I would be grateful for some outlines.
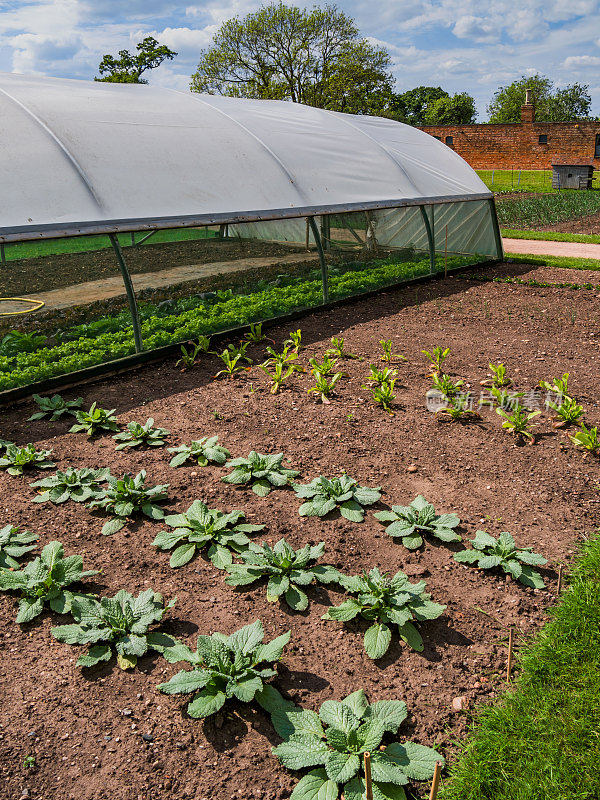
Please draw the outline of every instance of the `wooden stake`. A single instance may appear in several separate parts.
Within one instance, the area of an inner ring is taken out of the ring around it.
[[[437,798],[442,768],[442,762],[437,761],[435,767],[432,781],[431,792],[430,790],[429,800],[437,800]]]
[[[510,681],[513,659],[514,637],[514,629],[512,626],[509,631],[508,655],[507,666],[507,673],[506,678],[507,682]]]
[[[563,578],[563,565],[560,565],[559,568],[558,574],[558,578],[557,595],[561,594]]]
[[[371,771],[371,757],[370,752],[364,752],[364,768],[365,774],[366,796],[366,800],[373,800],[372,784]]]

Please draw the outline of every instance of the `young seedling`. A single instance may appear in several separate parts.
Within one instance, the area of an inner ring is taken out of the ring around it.
[[[0,469],[5,469],[8,474],[14,476],[22,476],[25,470],[34,469],[48,469],[54,467],[55,463],[49,460],[52,450],[36,450],[34,445],[30,443],[22,447],[9,443],[5,447],[2,457],[0,455]]]
[[[439,346],[435,346],[431,352],[424,350],[421,351],[427,358],[429,360],[432,370],[430,377],[432,377],[436,374],[442,372],[443,365],[450,352],[450,348],[443,348]]]
[[[506,409],[515,407],[519,405],[519,400],[524,397],[524,392],[517,392],[495,387],[490,387],[490,406],[493,407],[494,402],[500,407]]]
[[[188,342],[186,347],[186,344],[181,345],[181,357],[176,363],[176,367],[181,366],[183,371],[192,369],[196,364],[200,354],[208,352],[210,344],[210,338],[205,336],[199,336],[197,340]]]
[[[20,596],[19,606],[16,622],[20,624],[29,622],[42,613],[45,606],[57,613],[64,614],[70,611],[75,598],[83,596],[67,588],[87,577],[97,575],[99,571],[83,571],[83,557],[79,555],[64,557],[64,547],[59,541],[52,541],[43,548],[40,555],[18,570],[0,569],[0,591],[18,592]]]
[[[570,397],[562,394],[560,403],[555,403],[549,400],[547,403],[548,407],[555,411],[558,418],[554,423],[554,428],[566,427],[574,423],[578,424],[584,412],[583,407]]]
[[[570,373],[564,373],[561,378],[552,378],[552,383],[542,380],[540,381],[539,386],[547,390],[547,391],[555,393],[559,395],[564,395],[568,396],[568,381]]]
[[[250,340],[244,341],[240,341],[238,347],[232,343],[227,344],[227,350],[232,358],[239,356],[241,360],[249,364],[252,364],[252,360],[246,353],[247,349],[250,344]]]
[[[362,522],[364,518],[364,507],[375,504],[381,497],[381,487],[370,488],[357,485],[357,481],[344,473],[340,478],[328,479],[322,476],[314,479],[308,484],[294,484],[293,488],[298,498],[305,500],[299,509],[300,516],[316,516],[323,517],[337,509],[344,518],[354,522]]]
[[[27,531],[19,532],[19,528],[9,524],[0,530],[0,569],[18,569],[20,565],[17,559],[21,558],[25,554],[35,549],[38,536]]]
[[[369,751],[373,796],[377,800],[406,800],[403,788],[411,780],[430,780],[434,772],[436,763],[445,761],[435,750],[409,741],[394,741],[381,745],[387,735],[395,736],[400,726],[407,716],[406,703],[394,700],[381,700],[370,705],[363,690],[358,690],[340,702],[328,700],[323,703],[318,714],[309,710],[276,708],[271,715],[275,729],[285,741],[272,750],[282,764],[292,770],[312,768],[297,784],[291,796],[295,800],[335,800],[341,796],[347,800],[365,800],[366,788],[363,776],[364,754]]]
[[[422,581],[412,585],[405,574],[399,571],[391,578],[374,568],[370,572],[354,576],[340,575],[339,582],[350,594],[355,595],[338,606],[331,606],[321,619],[343,622],[348,622],[359,615],[371,623],[364,636],[364,646],[367,656],[374,660],[382,658],[390,647],[392,633],[391,626],[397,626],[399,637],[413,649],[420,652],[424,649],[422,637],[413,622],[436,619],[442,614],[446,606],[431,602],[429,594],[425,593],[426,583]]]
[[[37,503],[48,502],[60,504],[70,500],[77,502],[85,502],[94,497],[98,497],[102,492],[101,483],[105,482],[110,474],[110,469],[68,468],[65,473],[59,470],[54,474],[30,484],[31,487],[44,490],[32,500]]]
[[[101,494],[90,501],[87,506],[90,510],[100,510],[111,515],[111,519],[106,522],[100,532],[104,535],[111,535],[123,528],[128,520],[138,515],[143,515],[155,521],[164,519],[164,510],[157,504],[166,501],[168,485],[160,485],[150,486],[146,485],[146,471],[142,470],[134,477],[126,473],[122,478],[117,478],[111,475],[107,477],[108,484],[107,488],[102,490]]]
[[[335,392],[335,387],[337,383],[342,376],[341,372],[335,373],[330,380],[322,374],[313,369],[312,372],[315,378],[315,385],[311,387],[306,391],[310,394],[316,394],[322,403],[327,404],[331,402],[330,398]]]
[[[230,460],[225,464],[225,468],[232,468],[231,472],[222,478],[224,482],[235,485],[251,484],[252,491],[260,497],[266,497],[273,487],[282,487],[291,483],[292,479],[299,475],[299,471],[283,467],[283,453],[273,454],[261,454],[252,450],[247,458],[241,457]]]
[[[193,440],[190,445],[183,445],[168,449],[168,452],[175,454],[170,463],[171,468],[180,466],[189,460],[195,462],[200,466],[206,466],[211,462],[222,466],[230,456],[230,452],[224,447],[218,444],[218,436],[204,437],[199,440]]]
[[[425,499],[423,495],[419,495],[407,506],[392,506],[390,511],[375,512],[374,517],[383,523],[388,523],[385,530],[388,535],[402,540],[402,544],[409,550],[414,550],[423,545],[425,536],[432,536],[443,542],[461,541],[461,537],[455,532],[455,528],[460,524],[460,518],[453,513],[437,515],[434,506]]]
[[[301,344],[302,335],[301,331],[302,330],[298,329],[289,333],[289,339],[284,342],[284,348],[290,347],[298,354],[302,348],[302,342]]]
[[[232,358],[230,351],[226,349],[219,355],[225,366],[214,375],[215,379],[224,376],[230,378],[234,377],[241,372],[246,371],[250,368],[244,367],[242,363],[240,363],[242,359],[242,355],[238,354]]]
[[[326,356],[332,356],[337,359],[337,358],[358,359],[358,355],[348,352],[345,348],[343,337],[334,337],[331,338],[332,346],[324,352]]]
[[[464,396],[456,396],[448,400],[448,405],[437,409],[436,414],[437,419],[453,422],[468,423],[480,419],[480,415],[468,407],[470,398],[469,395]]]
[[[198,636],[196,652],[176,640],[173,646],[165,648],[163,652],[167,661],[174,663],[183,661],[192,665],[192,669],[179,672],[167,682],[159,685],[157,689],[166,694],[195,694],[187,706],[187,712],[191,718],[203,719],[219,711],[227,700],[235,697],[242,702],[250,702],[264,692],[266,680],[276,675],[275,664],[280,661],[285,647],[290,640],[291,630],[264,644],[264,630],[261,621],[257,620],[254,624],[245,626],[229,636],[219,633]]]
[[[297,611],[304,611],[308,606],[308,597],[300,588],[315,582],[330,583],[338,581],[339,573],[334,567],[327,565],[316,565],[312,563],[322,556],[325,546],[324,541],[315,546],[308,545],[296,551],[282,538],[272,548],[267,544],[259,545],[251,543],[246,551],[240,553],[243,563],[233,563],[224,567],[228,574],[224,581],[230,586],[246,586],[263,579],[267,578],[267,601],[275,602],[282,597],[290,608]]]
[[[245,334],[245,339],[249,342],[254,343],[258,343],[266,339],[266,335],[262,331],[262,323],[251,324],[251,322],[249,330]]]
[[[383,353],[380,360],[385,362],[390,363],[397,360],[402,360],[407,361],[406,357],[400,354],[394,354],[392,351],[392,340],[380,340],[379,343],[382,347]]]
[[[101,662],[109,662],[113,655],[113,647],[116,652],[118,665],[124,670],[134,668],[139,657],[143,656],[150,650],[162,652],[174,643],[174,639],[158,631],[149,631],[152,625],[161,621],[165,612],[175,604],[176,598],[165,604],[161,595],[149,589],[135,597],[122,589],[113,597],[103,597],[99,600],[82,597],[73,599],[71,610],[75,623],[52,628],[52,634],[58,641],[72,645],[91,645],[87,653],[78,658],[75,666],[92,667]]]
[[[540,410],[529,412],[522,406],[518,405],[510,415],[500,407],[496,409],[496,413],[506,420],[502,423],[502,427],[514,435],[518,442],[525,440],[530,444],[534,444],[535,437],[531,430],[531,420],[540,414]]]
[[[269,346],[267,348],[267,352],[270,356],[263,362],[263,366],[274,366],[278,364],[286,366],[295,362],[298,358],[298,351],[294,349],[290,349],[289,343],[285,343],[282,352],[278,353],[273,347]],[[298,371],[302,371],[300,367]]]
[[[112,437],[118,443],[114,450],[122,450],[126,448],[133,448],[141,446],[154,447],[164,446],[166,443],[165,439],[169,436],[170,431],[159,427],[154,427],[154,420],[150,417],[144,425],[134,421],[127,423],[126,429]]]
[[[532,548],[517,549],[514,539],[510,533],[504,532],[496,539],[480,529],[471,543],[473,548],[464,550],[454,554],[454,559],[460,563],[476,565],[481,569],[491,569],[498,568],[530,588],[544,588],[545,584],[540,574],[530,568],[534,566],[542,566],[548,562],[543,556],[532,552]]]
[[[304,372],[303,368],[299,365],[293,363],[286,366],[282,361],[276,361],[270,365],[268,361],[258,366],[267,374],[271,380],[270,393],[275,394],[279,393],[284,382],[295,372]]]
[[[512,386],[513,382],[506,374],[506,369],[505,365],[501,363],[495,364],[489,363],[489,368],[492,374],[492,377],[481,381],[479,385],[500,389],[506,388]]]
[[[370,388],[372,399],[375,404],[381,406],[382,409],[393,416],[395,412],[393,410],[392,406],[396,397],[394,390],[395,380],[393,379],[388,383],[384,383],[370,387],[362,387],[365,388]]]
[[[61,396],[57,394],[50,397],[43,397],[34,393],[33,398],[41,410],[29,417],[28,421],[34,421],[49,417],[50,421],[56,421],[65,414],[75,414],[76,410],[81,408],[83,401],[82,397],[69,401],[65,401]]]
[[[397,370],[385,367],[381,369],[370,363],[370,374],[365,379],[367,382],[376,386],[380,386],[387,384],[396,379],[398,372]]]
[[[600,438],[597,427],[593,427],[587,428],[582,422],[581,429],[573,436],[569,436],[574,445],[579,448],[584,449],[593,455],[600,455]]]
[[[104,432],[114,432],[119,430],[118,420],[114,414],[115,409],[109,410],[97,407],[97,403],[95,401],[88,411],[76,411],[75,415],[77,422],[70,428],[70,432],[75,433],[85,431],[90,438],[99,435]]]
[[[436,390],[449,400],[451,400],[458,396],[464,383],[464,381],[460,379],[454,382],[446,373],[434,373],[432,376],[432,389]]]
[[[164,523],[175,530],[169,531],[162,531],[156,536],[153,545],[162,550],[170,550],[175,548],[170,560],[170,567],[177,568],[189,562],[197,552],[206,549],[208,557],[215,567],[222,569],[228,564],[232,564],[232,552],[239,553],[247,549],[251,541],[246,534],[264,530],[264,525],[240,523],[245,517],[244,512],[236,510],[228,513],[208,508],[202,501],[195,500],[185,513],[165,516]]]

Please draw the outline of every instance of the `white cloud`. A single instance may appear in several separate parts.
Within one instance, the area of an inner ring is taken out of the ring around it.
[[[571,56],[566,58],[563,65],[568,69],[577,69],[583,67],[600,67],[600,56],[581,55],[579,56]]]

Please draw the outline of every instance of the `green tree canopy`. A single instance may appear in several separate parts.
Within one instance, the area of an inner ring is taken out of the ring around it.
[[[353,20],[333,5],[307,10],[279,2],[270,4],[242,18],[236,17],[222,24],[214,37],[212,45],[201,53],[197,71],[191,76],[191,91],[251,98],[289,100],[331,110],[353,113],[373,114],[384,113],[388,107],[392,93],[393,78],[389,72],[390,58],[386,50],[371,44],[360,36]]]
[[[588,85],[576,83],[569,85],[562,89],[554,90],[554,85],[550,78],[537,74],[529,77],[524,76],[508,85],[498,88],[487,108],[490,123],[512,123],[521,121],[521,107],[525,101],[526,90],[531,89],[536,110],[535,117],[537,121],[573,121],[589,117],[591,102]]]
[[[428,109],[433,106],[435,102],[443,98],[449,98],[450,96],[447,92],[440,87],[419,86],[398,94],[394,94],[391,103],[391,116],[405,123],[418,126],[426,124],[425,120]]]
[[[458,93],[452,96],[441,97],[428,106],[425,113],[425,125],[441,125],[464,124],[471,124],[475,121],[477,114],[474,98],[467,93]]]
[[[150,36],[136,45],[137,54],[132,54],[127,50],[120,50],[117,59],[109,54],[105,54],[99,66],[99,72],[104,77],[95,77],[96,81],[104,82],[127,83],[146,84],[147,80],[140,77],[145,71],[157,68],[166,60],[171,60],[178,54],[164,45],[160,45],[156,39]]]

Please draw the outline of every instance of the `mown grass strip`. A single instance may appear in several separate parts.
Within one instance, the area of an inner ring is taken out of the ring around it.
[[[551,266],[568,269],[585,270],[596,271],[600,270],[600,261],[593,259],[543,255],[545,256],[522,254],[516,254],[508,253],[506,256],[507,263],[520,263],[543,266]]]
[[[492,191],[501,192],[521,191],[526,192],[555,192],[560,191],[552,188],[552,170],[522,170],[516,169],[476,170],[477,174]],[[595,177],[592,184],[592,188],[600,188],[600,178]]]
[[[541,631],[521,652],[518,658],[520,672],[513,690],[507,691],[495,705],[484,707],[477,713],[472,731],[440,795],[440,800],[594,800],[600,797],[600,536],[596,535],[584,543],[575,564],[570,585],[563,593],[557,606],[550,611],[550,620]]]
[[[600,235],[596,234],[584,234],[562,233],[544,231],[524,230],[505,228],[501,228],[501,235],[504,237],[514,239],[567,242],[582,243],[600,244]]]

